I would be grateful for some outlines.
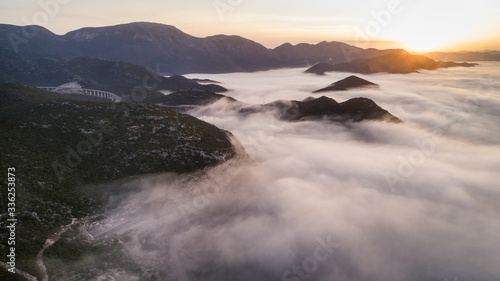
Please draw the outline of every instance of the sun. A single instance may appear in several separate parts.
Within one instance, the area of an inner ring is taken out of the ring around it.
[[[419,38],[414,38],[416,39],[406,40],[403,42],[404,46],[405,49],[411,52],[422,53],[430,52],[439,50],[439,46],[440,47],[445,43],[443,42],[436,42],[436,40],[432,40]]]
[[[432,32],[427,29],[424,33],[421,27],[420,32],[409,32],[398,36],[398,40],[394,40],[401,42],[402,47],[406,50],[410,52],[419,53],[423,53],[435,51],[442,51],[451,47],[457,42],[461,41],[462,35],[458,32]]]
[[[447,48],[459,39],[461,36],[460,32],[443,32],[439,30],[432,31],[430,27],[420,26],[417,31],[416,27],[410,29],[409,32],[402,32],[397,36],[398,40],[395,40],[402,43],[402,47],[406,50],[410,52],[419,53],[423,53],[435,51],[440,51]]]

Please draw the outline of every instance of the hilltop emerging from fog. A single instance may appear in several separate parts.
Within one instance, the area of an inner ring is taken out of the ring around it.
[[[322,76],[326,72],[332,72],[332,71],[368,74],[384,72],[389,73],[406,74],[419,71],[420,70],[434,70],[439,68],[458,67],[472,67],[478,65],[474,63],[462,63],[437,61],[422,55],[414,55],[407,53],[403,53],[399,54],[392,54],[365,59],[360,59],[349,62],[336,64],[319,63],[308,69],[305,73],[314,73]]]

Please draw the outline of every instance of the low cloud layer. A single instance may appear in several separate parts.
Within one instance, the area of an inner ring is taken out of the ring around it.
[[[108,217],[144,216],[140,223],[117,233],[130,239],[126,243],[130,256],[151,267],[160,280],[366,280],[374,281],[471,280],[498,280],[500,276],[500,206],[500,172],[500,68],[498,63],[483,63],[477,68],[455,68],[404,75],[364,75],[360,77],[380,85],[380,89],[371,89],[324,93],[340,102],[359,96],[370,98],[406,123],[365,122],[345,125],[320,121],[286,122],[275,119],[271,114],[257,114],[246,117],[237,116],[222,103],[192,111],[193,115],[232,132],[248,154],[211,170],[191,175],[161,175],[142,179],[129,184],[142,186],[142,192],[117,201],[119,206]],[[348,73],[329,73],[326,77],[303,74],[300,68],[264,72],[206,75],[202,77],[224,82],[230,96],[248,104],[258,104],[281,99],[302,99],[313,96],[311,92],[346,77]]]

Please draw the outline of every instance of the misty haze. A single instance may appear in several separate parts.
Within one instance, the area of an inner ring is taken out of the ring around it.
[[[234,106],[223,100],[214,104],[193,109],[188,113],[232,132],[248,154],[205,173],[185,176],[162,176],[146,177],[129,184],[140,186],[141,192],[120,199],[116,210],[110,211],[112,218],[136,216],[147,220],[118,233],[130,239],[126,242],[128,254],[139,262],[146,260],[173,274],[167,276],[173,280],[312,280],[451,280],[496,280],[500,247],[496,246],[500,224],[498,220],[500,142],[500,107],[498,63],[486,63],[472,70],[452,69],[399,76],[383,74],[365,77],[380,85],[380,90],[365,89],[329,94],[340,102],[358,96],[370,97],[404,120],[404,124],[373,122],[338,124],[323,120],[290,123],[277,119],[272,112],[241,117],[235,114]],[[305,69],[285,69],[266,72],[204,75],[212,80],[221,81],[231,90],[226,94],[250,105],[284,98],[302,100],[310,96],[313,89],[349,74],[341,73],[318,77],[302,73]],[[315,253],[316,248],[324,244],[333,244]]]

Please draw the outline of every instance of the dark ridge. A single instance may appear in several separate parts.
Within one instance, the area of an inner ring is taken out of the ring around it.
[[[324,75],[326,71],[327,72],[333,71],[335,70],[334,65],[327,63],[318,63],[314,65],[306,70],[305,73],[310,73],[320,75]]]
[[[225,92],[228,90],[220,85],[210,84],[200,84],[194,79],[190,79],[180,75],[176,75],[166,78],[162,78],[160,85],[161,90],[177,91],[191,89],[196,89],[215,92]]]
[[[191,79],[199,83],[213,83],[220,84],[221,82],[209,79],[202,79],[195,78]]]
[[[149,100],[149,102],[159,104],[166,106],[197,106],[208,105],[216,102],[221,99],[226,99],[232,102],[236,102],[235,99],[224,95],[215,93],[207,90],[195,89],[188,89],[186,90],[178,91],[167,95]]]
[[[418,72],[418,70],[434,70],[440,68],[456,67],[460,66],[465,67],[472,67],[478,65],[473,63],[462,63],[450,62],[436,61],[425,56],[420,55],[402,54],[390,54],[388,55],[380,56],[367,59],[362,59],[356,60],[346,63],[337,64],[333,65],[329,64],[318,64],[305,71],[308,73],[315,73],[319,75],[332,71],[347,72],[367,74],[378,73],[382,72],[404,74]]]
[[[284,120],[293,121],[324,119],[337,122],[358,122],[367,120],[376,121],[383,121],[397,123],[401,123],[401,120],[376,104],[373,100],[365,98],[354,98],[339,104],[335,99],[324,96],[317,98],[308,98],[302,101],[290,101],[282,100],[262,105],[245,107],[240,110],[240,114],[251,114],[261,112],[273,112],[280,118]]]
[[[369,81],[366,80],[353,75],[333,83],[329,86],[315,91],[313,93],[325,92],[326,91],[343,91],[354,88],[371,87],[378,87],[378,85]]]
[[[302,101],[293,101],[298,107],[298,114],[291,118],[297,120],[323,118],[343,122],[349,121],[358,122],[366,120],[386,121],[390,122],[399,123],[403,121],[391,114],[386,110],[377,105],[373,100],[360,97],[351,99],[342,103],[338,103],[333,99],[323,96],[316,99],[310,99]]]
[[[145,67],[128,63],[123,61],[113,61],[84,57],[69,59],[58,57],[40,57],[22,54],[0,48],[0,62],[4,67],[0,68],[0,83],[23,83],[35,86],[58,86],[70,82],[78,82],[82,87],[112,92],[122,97],[129,96],[134,92],[144,94],[149,98],[160,97],[164,95],[159,90],[177,91],[187,89],[197,89],[215,92],[224,92],[228,90],[217,84],[200,84],[194,80],[178,75],[166,78]]]

